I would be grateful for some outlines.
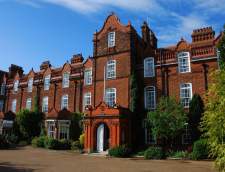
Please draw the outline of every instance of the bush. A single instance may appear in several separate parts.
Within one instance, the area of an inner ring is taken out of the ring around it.
[[[6,138],[7,137],[5,137],[1,135],[0,136],[0,149],[8,149],[10,146],[10,144]]]
[[[110,149],[109,150],[108,152],[110,156],[117,157],[129,157],[131,154],[131,150],[125,145],[120,145],[122,146],[118,146]]]
[[[72,142],[71,147],[72,150],[78,150],[82,149],[82,147],[79,140],[77,141]]]
[[[184,159],[189,158],[189,153],[186,151],[175,151],[177,152],[172,152],[169,156],[169,157],[174,158],[180,158]]]
[[[42,136],[40,137],[35,137],[32,141],[32,146],[35,147],[40,147],[44,148],[45,147],[45,143],[46,137]]]
[[[209,148],[207,142],[207,140],[205,139],[201,139],[195,142],[194,143],[192,155],[192,159],[196,160],[203,159],[207,159],[209,154]]]
[[[55,149],[55,150],[59,149],[60,146],[60,142],[56,139],[50,138],[46,138],[44,144],[45,144],[45,148],[51,149]]]
[[[164,157],[164,153],[161,147],[149,147],[145,152],[144,154],[144,158],[147,159],[163,159]]]
[[[71,142],[68,140],[62,139],[64,140],[60,140],[59,143],[59,148],[57,149],[63,150],[67,150],[71,149]]]

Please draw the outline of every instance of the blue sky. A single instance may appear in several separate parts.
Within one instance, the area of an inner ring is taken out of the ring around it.
[[[0,70],[7,70],[11,63],[17,64],[23,67],[26,73],[33,67],[37,71],[42,61],[50,60],[51,64],[56,67],[64,64],[73,54],[82,53],[84,57],[92,55],[92,46],[93,33],[101,28],[105,19],[112,11],[116,13],[123,23],[127,24],[129,19],[139,33],[140,27],[144,20],[148,21],[149,25],[155,33],[158,39],[159,47],[175,44],[182,36],[190,42],[190,35],[193,29],[206,26],[213,26],[217,34],[221,31],[225,20],[225,0],[0,0]]]

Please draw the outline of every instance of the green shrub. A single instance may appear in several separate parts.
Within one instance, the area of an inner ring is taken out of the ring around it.
[[[5,137],[1,135],[0,136],[0,149],[8,149],[10,146],[10,144],[6,138],[7,137]]]
[[[82,149],[82,147],[79,140],[72,142],[71,147],[72,150],[78,150]]]
[[[117,157],[129,157],[131,155],[131,151],[126,145],[122,145],[120,146],[119,146],[109,149],[109,152],[108,152],[110,156]]]
[[[145,152],[144,154],[144,158],[147,159],[163,159],[164,157],[164,153],[161,147],[149,147]]]
[[[45,143],[46,137],[42,136],[40,137],[35,137],[32,141],[32,146],[35,147],[43,147],[44,148],[45,147]]]
[[[26,146],[30,144],[30,142],[26,140],[21,140],[20,142],[19,140],[18,146],[23,146],[21,147]]]
[[[174,158],[183,158],[181,159],[189,158],[189,153],[186,151],[175,151],[177,152],[172,152],[169,156],[169,157]]]
[[[209,154],[209,148],[207,142],[207,140],[205,139],[201,139],[195,142],[194,143],[192,155],[192,159],[196,160],[203,159],[207,159]]]
[[[47,138],[46,140],[45,138],[45,148],[51,149],[55,149],[55,150],[59,149],[60,145],[60,142],[56,139],[51,138]]]
[[[67,150],[71,149],[71,142],[68,140],[63,139],[59,141],[59,145],[58,149],[63,150]]]

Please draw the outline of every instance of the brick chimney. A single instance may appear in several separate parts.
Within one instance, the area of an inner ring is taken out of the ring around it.
[[[20,78],[23,74],[23,72],[24,72],[22,67],[12,64],[11,65],[9,68],[9,78],[14,78],[18,71]]]
[[[42,62],[42,64],[40,66],[40,70],[44,70],[50,67],[51,67],[50,61],[46,61]]]
[[[82,63],[84,59],[83,58],[82,54],[75,54],[77,55],[73,55],[73,57],[71,59],[71,64],[80,63]]]
[[[144,21],[144,22],[141,28],[142,30],[142,39],[143,39],[145,43],[149,44],[151,47],[156,48],[157,48],[157,39],[154,33],[149,27],[147,23],[147,22]]]
[[[213,27],[204,27],[206,28],[202,28],[193,30],[192,35],[192,42],[199,42],[207,40],[211,40],[214,39],[215,35],[215,31],[211,28]]]

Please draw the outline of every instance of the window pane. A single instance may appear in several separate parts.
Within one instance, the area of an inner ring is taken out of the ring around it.
[[[185,107],[189,107],[189,104],[191,100],[192,96],[192,87],[191,83],[183,83],[185,84],[181,84],[180,87],[180,98],[181,104]]]
[[[148,58],[144,60],[144,76],[147,77],[154,77],[155,75],[155,69],[154,58]]]
[[[48,97],[44,97],[43,99],[42,106],[42,112],[48,112]]]
[[[116,102],[116,89],[114,88],[108,88],[107,90],[106,88],[105,97],[105,102],[110,106],[114,106]]]
[[[26,102],[26,109],[31,110],[32,102],[31,98],[28,98]]]
[[[92,70],[90,69],[86,70],[85,69],[84,78],[85,85],[91,85],[92,83]]]
[[[45,77],[44,80],[44,90],[49,90],[50,84],[50,75],[49,75]]]
[[[62,95],[61,104],[61,109],[65,109],[64,108],[68,109],[68,95],[64,95],[63,97]]]
[[[16,113],[14,112],[16,112],[16,108],[17,100],[15,98],[12,102],[12,107],[11,108],[12,112]]]
[[[109,32],[108,35],[108,47],[114,47],[115,45],[115,32]]]
[[[0,100],[0,111],[4,111],[3,110],[4,101],[2,100]]]
[[[155,100],[156,102],[155,98],[156,100],[155,95],[155,87],[151,86],[146,88],[145,89],[145,108],[148,109],[155,109],[156,104]]]
[[[69,87],[69,73],[64,73],[63,76],[63,88],[65,88]]]
[[[14,92],[17,92],[18,90],[19,81],[17,79],[14,83]]]
[[[28,80],[28,92],[32,92],[33,83],[33,79],[34,78]]]
[[[106,68],[107,75],[107,79],[115,78],[116,76],[116,61],[115,60],[111,60],[107,62],[107,70]]]
[[[91,93],[89,92],[84,94],[83,104],[84,108],[89,105],[91,105]]]
[[[188,52],[182,52],[178,54],[178,64],[179,72],[181,73],[190,72],[190,57]]]

